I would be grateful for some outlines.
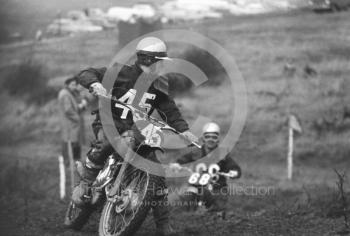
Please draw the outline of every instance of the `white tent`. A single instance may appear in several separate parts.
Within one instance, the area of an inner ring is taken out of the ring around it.
[[[151,6],[147,4],[137,4],[132,7],[133,8],[124,7],[120,7],[118,6],[110,8],[107,13],[107,17],[112,20],[115,21],[128,21],[128,22],[132,21],[136,18],[151,18],[156,16],[156,10]]]
[[[222,17],[222,13],[216,11],[212,9],[211,8],[209,4],[202,4],[202,1],[199,5],[197,1],[192,0],[186,1],[182,0],[178,0],[178,1],[167,2],[160,7],[160,9],[163,15],[169,19],[176,20],[180,19],[183,20],[194,20],[206,18],[218,18]]]

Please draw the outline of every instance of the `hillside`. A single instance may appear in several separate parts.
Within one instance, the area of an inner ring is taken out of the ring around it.
[[[130,6],[139,2],[148,2],[158,7],[165,2],[164,1],[158,0],[142,1],[136,0],[127,1],[115,0],[101,0],[97,1],[89,0],[76,0],[72,1],[66,0],[58,1],[60,0],[49,0],[45,1],[35,0],[3,0],[1,9],[0,10],[0,30],[2,33],[0,37],[0,43],[12,42],[10,41],[14,39],[10,37],[18,33],[22,36],[22,39],[33,39],[37,30],[44,30],[61,13],[63,17],[69,10],[82,10],[88,8],[93,8],[97,7],[106,10],[113,6]],[[282,10],[288,6],[304,6],[303,0],[287,0],[283,1],[269,0],[252,0],[246,1],[238,1],[238,3],[244,7],[256,3],[267,5],[266,6]],[[288,2],[291,4],[286,4]]]
[[[283,158],[284,122],[289,112],[296,113],[300,118],[305,128],[305,132],[297,143],[305,153],[313,153],[320,145],[324,147],[320,151],[325,158],[333,155],[333,148],[329,148],[323,145],[334,145],[334,142],[345,147],[348,121],[345,115],[349,99],[346,92],[349,87],[349,82],[347,77],[349,54],[347,45],[349,41],[349,27],[346,23],[349,17],[346,13],[339,14],[321,15],[301,12],[297,13],[254,16],[231,17],[221,21],[208,21],[194,24],[186,23],[169,27],[193,28],[220,43],[234,58],[245,79],[248,91],[249,111],[246,128],[242,138],[247,141],[247,150],[250,145],[262,144],[261,148],[268,148],[276,152],[280,152],[279,158]],[[7,66],[31,58],[41,64],[48,78],[72,74],[88,66],[101,66],[107,64],[118,47],[117,42],[118,32],[110,31],[97,34],[83,34],[68,38],[40,43],[33,47],[29,46],[1,48],[1,73],[7,73]],[[283,71],[285,64],[292,62],[296,67],[296,74],[289,78]],[[317,76],[305,77],[304,69],[307,64],[317,71]],[[215,90],[205,91],[198,90],[199,98],[204,94],[210,95],[204,99],[215,98],[216,94]],[[347,153],[347,149],[338,149],[336,157],[340,158]],[[225,124],[225,118],[223,114],[213,118],[219,118]],[[212,99],[211,106],[217,106],[216,99]],[[11,114],[2,117],[11,119]],[[192,108],[201,109],[205,112],[207,108]],[[337,133],[340,128],[343,133]],[[277,132],[280,136],[272,135]],[[327,127],[326,121],[330,122]],[[321,123],[317,126],[319,119]]]

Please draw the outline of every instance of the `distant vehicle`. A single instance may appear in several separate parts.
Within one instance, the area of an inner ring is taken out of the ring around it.
[[[329,11],[332,12],[337,12],[343,10],[347,10],[350,6],[350,0],[310,0],[309,3],[314,12],[319,12]]]

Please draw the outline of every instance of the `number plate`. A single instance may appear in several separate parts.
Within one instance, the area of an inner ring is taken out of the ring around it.
[[[198,174],[200,173],[193,173],[188,180],[188,183],[192,185],[201,185],[203,186],[208,184],[211,178],[210,174],[206,173]]]

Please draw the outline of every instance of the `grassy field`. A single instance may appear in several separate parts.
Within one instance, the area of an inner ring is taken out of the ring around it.
[[[332,209],[340,206],[336,193],[336,177],[333,168],[343,171],[349,170],[349,123],[347,113],[350,98],[347,92],[350,87],[350,37],[349,12],[317,15],[310,12],[293,12],[285,14],[233,17],[226,18],[222,21],[207,21],[200,23],[183,24],[168,26],[174,28],[193,29],[217,41],[233,56],[245,80],[248,93],[248,114],[245,127],[233,154],[243,170],[243,177],[235,184],[245,186],[274,187],[274,194],[267,196],[233,196],[230,200],[230,216],[225,222],[204,214],[188,213],[174,207],[174,223],[183,235],[336,235],[344,226],[342,217],[332,217]],[[0,130],[2,137],[1,156],[1,186],[3,190],[0,219],[6,218],[9,223],[9,230],[15,230],[18,234],[22,230],[28,235],[74,235],[61,226],[66,203],[58,200],[58,179],[57,156],[60,151],[56,102],[52,101],[40,106],[29,104],[17,97],[11,97],[4,92],[1,96],[1,125]],[[72,74],[88,66],[101,66],[108,63],[118,48],[116,31],[109,31],[96,34],[83,34],[30,46],[16,47],[0,47],[0,57],[1,78],[5,78],[8,68],[26,58],[31,58],[44,66],[46,77],[51,78]],[[224,99],[231,94],[226,85],[213,88],[203,88],[195,90],[193,96],[177,97],[177,102],[182,104],[184,115],[191,121],[195,118],[191,110],[217,120],[224,128],[229,126],[227,111],[231,109]],[[293,181],[286,180],[287,116],[291,113],[297,114],[305,131],[295,139],[295,168]],[[286,62],[292,62],[296,68],[294,76],[288,76],[282,71]],[[92,221],[80,235],[96,235],[96,221]],[[138,235],[149,235],[153,227],[152,220],[148,219]],[[317,76],[305,76],[304,69],[307,64],[317,71]],[[57,87],[62,79],[49,81]]]

